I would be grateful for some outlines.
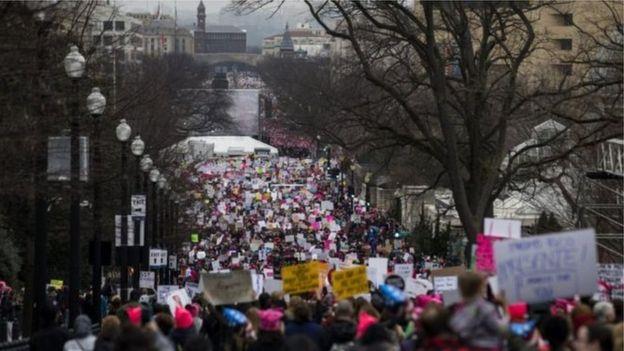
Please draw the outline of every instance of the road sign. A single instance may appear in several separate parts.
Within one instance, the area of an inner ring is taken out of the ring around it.
[[[142,195],[138,194],[140,195],[132,195],[131,198],[131,212],[132,216],[139,217],[145,217],[146,215],[146,195]]]

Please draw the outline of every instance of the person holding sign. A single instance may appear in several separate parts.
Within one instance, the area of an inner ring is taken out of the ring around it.
[[[486,281],[480,274],[473,272],[464,272],[459,276],[458,283],[459,288],[463,300],[461,306],[451,319],[450,325],[453,330],[468,347],[484,350],[500,350],[503,345],[503,337],[507,329],[507,322],[498,313],[495,305],[485,300],[483,297],[485,291]],[[505,303],[501,303],[503,310],[506,310]]]

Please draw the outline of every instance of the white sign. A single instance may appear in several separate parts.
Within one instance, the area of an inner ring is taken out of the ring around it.
[[[149,266],[152,267],[159,267],[160,265],[160,249],[150,249],[149,254]]]
[[[168,255],[168,251],[166,250],[160,250],[160,255],[159,259],[160,261],[159,266],[163,267],[167,266]]]
[[[157,302],[161,304],[167,303],[166,302],[166,298],[169,293],[178,289],[180,288],[176,285],[159,285],[157,289]]]
[[[368,258],[368,262],[367,275],[369,280],[372,281],[375,286],[379,286],[379,285],[384,283],[384,277],[387,272],[388,262],[387,258],[376,257]]]
[[[190,298],[185,289],[177,289],[168,293],[166,299],[166,303],[169,307],[172,315],[175,316],[175,312],[178,307],[184,309],[186,305],[192,302]]]
[[[433,290],[433,286],[431,282],[425,279],[421,279],[405,278],[405,294],[411,298],[414,298],[420,295],[425,295],[428,291]]]
[[[576,295],[592,295],[596,290],[597,273],[596,256],[596,244],[595,233],[593,229],[582,230],[543,235],[515,240],[498,241],[494,243],[494,253],[497,272],[498,284],[510,302],[521,300],[531,303],[550,301],[556,298],[564,298]]]
[[[332,211],[334,210],[334,206],[333,202],[329,201],[322,201],[321,204],[321,210],[323,211],[330,210],[328,211]]]
[[[185,288],[189,296],[192,298],[196,295],[201,293],[201,290],[198,283],[188,282],[185,284]]]
[[[170,255],[169,258],[169,269],[176,270],[177,268],[177,257],[174,255]]]
[[[436,292],[456,290],[458,289],[458,277],[456,276],[441,276],[439,277],[434,277],[433,280],[433,285]]]
[[[484,235],[514,239],[521,239],[521,221],[517,220],[502,219],[488,218],[484,218]]]
[[[154,289],[155,285],[155,273],[151,271],[142,271],[140,272],[139,283],[139,287],[142,288]]]
[[[284,281],[271,278],[266,278],[264,281],[264,290],[265,292],[270,294],[274,292],[279,292],[283,291],[283,282]]]
[[[143,217],[147,216],[146,215],[146,196],[144,195],[132,195],[131,198],[131,212],[132,216]]]
[[[413,264],[409,263],[405,264],[396,264],[394,267],[394,273],[400,276],[405,279],[411,278],[413,274],[413,268],[414,270]]]

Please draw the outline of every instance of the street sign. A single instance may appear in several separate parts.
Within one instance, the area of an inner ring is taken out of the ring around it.
[[[160,266],[160,258],[161,252],[160,254],[161,249],[150,249],[149,254],[149,266],[152,268],[156,268]]]
[[[142,288],[154,289],[155,285],[155,273],[150,271],[142,271],[140,272],[139,283],[139,287]]]
[[[131,212],[132,216],[139,217],[145,217],[146,215],[146,196],[144,195],[132,195],[131,198]]]
[[[175,255],[170,255],[169,258],[169,268],[173,270],[176,270],[177,268],[177,260]]]

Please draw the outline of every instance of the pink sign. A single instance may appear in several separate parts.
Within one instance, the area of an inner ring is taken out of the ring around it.
[[[496,237],[479,234],[476,240],[477,247],[475,255],[476,255],[476,270],[484,272],[494,274],[496,273],[495,265],[493,247],[493,242],[504,239],[502,238]]]

